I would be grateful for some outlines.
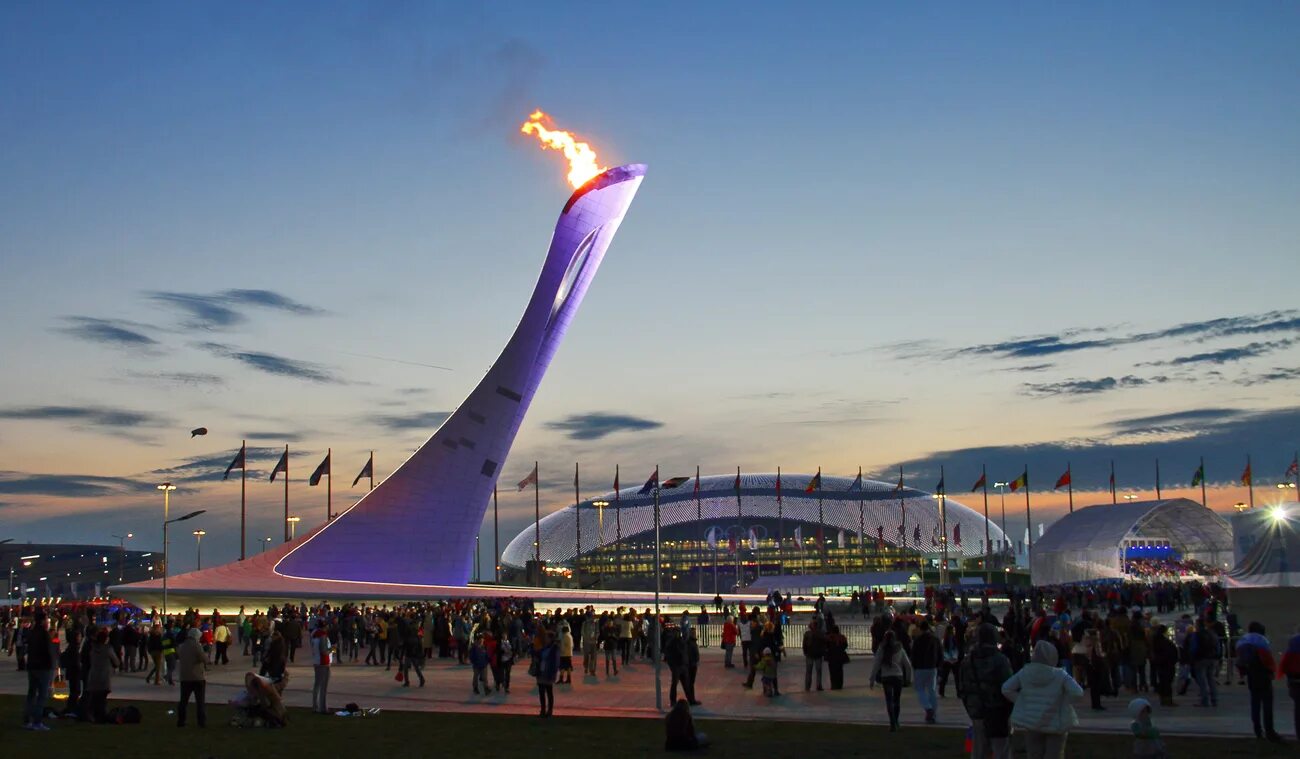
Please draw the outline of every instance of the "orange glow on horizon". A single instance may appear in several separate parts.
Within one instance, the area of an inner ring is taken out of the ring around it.
[[[525,134],[535,134],[541,142],[543,148],[562,151],[569,164],[568,181],[576,189],[606,169],[598,163],[595,152],[588,143],[580,141],[570,132],[553,129],[553,121],[550,116],[540,110],[535,110],[521,126],[521,132]]]

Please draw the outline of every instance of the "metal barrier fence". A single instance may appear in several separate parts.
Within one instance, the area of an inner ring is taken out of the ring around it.
[[[859,622],[837,622],[840,632],[846,637],[849,654],[867,654],[872,652],[870,624]],[[723,624],[711,622],[702,626],[692,620],[691,625],[697,632],[697,638],[701,649],[721,647]],[[803,632],[807,629],[805,620],[785,627],[785,642],[787,653],[796,655],[801,649]]]

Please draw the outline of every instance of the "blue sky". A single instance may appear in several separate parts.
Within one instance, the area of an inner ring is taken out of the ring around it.
[[[1026,464],[1052,481],[1069,459],[1082,488],[1104,488],[1110,458],[1133,488],[1148,488],[1157,456],[1169,480],[1184,481],[1206,455],[1218,509],[1245,497],[1234,481],[1249,451],[1270,490],[1297,448],[1296,390],[1300,377],[1300,217],[1299,9],[1294,4],[868,5],[687,4],[191,3],[9,3],[0,8],[0,321],[0,456],[1,538],[108,542],[111,532],[154,532],[154,479],[187,478],[178,499],[208,508],[209,561],[236,554],[237,487],[216,479],[243,436],[264,452],[253,464],[269,470],[272,449],[289,441],[302,475],[332,446],[340,473],[336,503],[372,447],[382,475],[418,445],[494,359],[522,309],[567,190],[560,162],[516,131],[538,106],[590,141],[607,165],[645,161],[651,171],[534,404],[502,479],[521,478],[535,457],[563,483],[575,459],[588,471],[676,469],[886,472],[901,464],[924,487],[943,461],[952,480],[974,479],[983,460],[998,479]],[[249,485],[257,532],[277,534],[279,488]],[[323,495],[295,485],[294,511],[323,514]],[[502,503],[511,536],[532,505],[509,496]],[[1063,505],[1059,496],[1042,500],[1046,520]]]

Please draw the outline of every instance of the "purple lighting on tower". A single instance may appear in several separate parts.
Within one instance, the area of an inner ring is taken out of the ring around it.
[[[535,290],[512,337],[484,378],[433,435],[383,482],[335,520],[300,541],[274,567],[278,575],[303,579],[434,585],[464,585],[470,580],[475,539],[490,497],[520,425],[545,372],[644,176],[645,165],[633,164],[607,169],[574,191],[560,215]]]

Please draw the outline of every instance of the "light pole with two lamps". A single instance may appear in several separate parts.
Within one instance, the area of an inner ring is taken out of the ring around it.
[[[196,571],[201,569],[201,540],[204,535],[206,535],[206,531],[201,529],[198,529],[191,532],[196,538]]]
[[[286,520],[290,527],[290,542],[295,538],[296,530],[296,525],[301,521],[301,517],[297,516],[289,516]]]

